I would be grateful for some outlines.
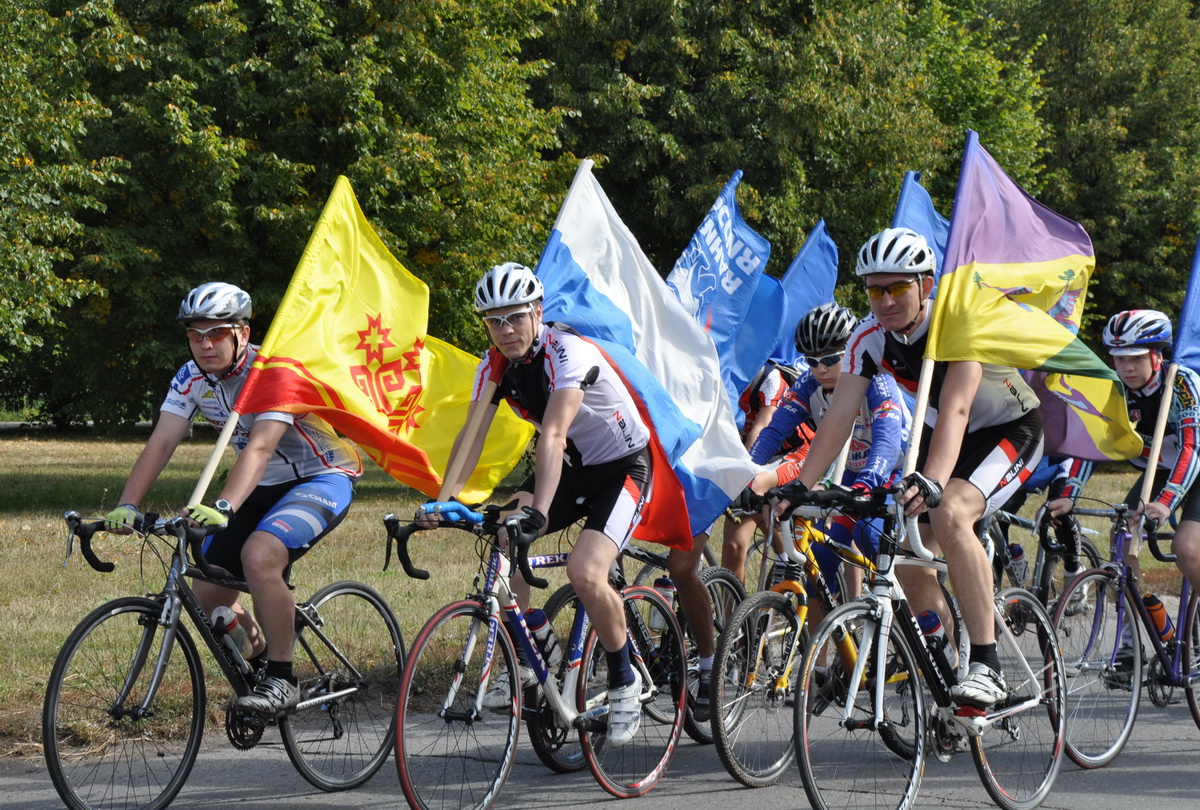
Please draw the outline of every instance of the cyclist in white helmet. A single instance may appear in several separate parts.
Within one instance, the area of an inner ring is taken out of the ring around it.
[[[344,519],[353,497],[353,481],[363,469],[355,446],[338,436],[328,424],[311,414],[268,412],[240,416],[231,443],[238,457],[213,505],[191,504],[184,513],[200,524],[220,529],[203,545],[206,561],[246,580],[254,601],[255,618],[251,618],[237,601],[240,592],[198,580],[192,586],[207,614],[220,605],[231,606],[254,643],[253,662],[260,678],[252,693],[237,700],[242,709],[272,717],[296,703],[300,694],[292,670],[294,603],[284,571]],[[192,357],[174,376],[154,430],[125,483],[119,506],[105,515],[108,529],[124,534],[141,520],[140,504],[199,414],[220,430],[226,423],[259,348],[250,344],[251,298],[232,283],[210,282],[193,289],[182,301],[176,320],[184,327]]]
[[[1103,331],[1103,342],[1112,358],[1115,369],[1126,387],[1126,400],[1130,418],[1144,441],[1143,453],[1130,461],[1143,472],[1124,499],[1128,505],[1161,525],[1178,508],[1179,518],[1172,547],[1178,567],[1194,588],[1200,585],[1200,489],[1194,486],[1200,473],[1200,375],[1181,364],[1173,382],[1165,433],[1153,481],[1151,501],[1143,504],[1140,499],[1147,470],[1149,449],[1165,390],[1167,366],[1163,356],[1172,343],[1172,324],[1164,313],[1154,310],[1128,310],[1112,315]],[[1115,663],[1119,667],[1130,668],[1133,642],[1126,637],[1122,652]],[[1138,558],[1139,541],[1127,549],[1127,561],[1139,578],[1141,574]]]
[[[992,600],[992,576],[986,553],[974,532],[973,524],[1005,503],[1039,463],[1043,445],[1037,397],[1015,369],[970,361],[936,362],[916,471],[903,480],[909,487],[901,497],[909,515],[921,515],[923,540],[947,561],[958,602],[971,639],[969,674],[950,690],[957,702],[985,709],[1004,697],[1007,689],[996,650]],[[859,405],[872,377],[882,371],[892,374],[903,389],[915,394],[925,350],[935,269],[935,256],[923,236],[907,228],[889,228],[869,238],[859,252],[855,271],[865,285],[872,312],[851,334],[834,398],[813,443],[796,492],[815,485],[850,434]],[[932,569],[903,567],[898,570],[913,608],[936,610],[945,624],[951,615]]]
[[[475,286],[474,307],[483,320],[493,346],[478,367],[470,408],[496,408],[502,398],[539,430],[534,473],[518,487],[514,507],[522,516],[522,530],[540,535],[567,527],[581,518],[587,518],[571,552],[567,573],[597,630],[607,656],[610,701],[608,744],[617,748],[631,741],[641,722],[641,679],[630,663],[625,620],[620,597],[609,583],[609,571],[636,528],[651,494],[650,430],[639,415],[636,400],[619,373],[597,346],[563,324],[542,322],[543,285],[530,268],[511,262],[491,268]],[[670,571],[677,584],[683,609],[699,612],[697,646],[710,662],[715,651],[709,597],[697,573],[696,558],[704,546],[690,551],[672,549]],[[482,434],[467,451],[461,479],[447,483],[452,494],[460,492],[483,449]],[[506,678],[499,678],[499,686],[485,695],[484,706],[510,706]],[[529,587],[517,575],[512,583],[522,610],[529,607]],[[499,384],[493,401],[480,403],[481,390],[490,378]],[[460,433],[450,457],[459,453]],[[433,522],[418,515],[418,521],[428,526]]]

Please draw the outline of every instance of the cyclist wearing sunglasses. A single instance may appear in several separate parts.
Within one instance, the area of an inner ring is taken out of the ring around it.
[[[571,551],[566,572],[596,629],[607,656],[609,679],[608,746],[621,747],[631,741],[641,721],[642,681],[630,662],[624,613],[620,596],[609,584],[609,570],[635,531],[650,497],[652,485],[649,426],[641,418],[635,397],[618,369],[596,345],[565,325],[542,322],[543,285],[530,268],[510,261],[486,272],[475,287],[474,307],[484,322],[493,346],[478,367],[470,408],[496,408],[505,399],[521,417],[538,427],[534,473],[518,486],[513,508],[522,518],[522,531],[539,536],[568,527],[581,518],[587,519]],[[698,576],[697,560],[704,546],[696,541],[694,551],[671,550],[669,567],[688,621],[708,634],[696,633],[699,652],[711,659],[715,652],[709,596]],[[450,482],[450,491],[457,495],[479,458],[484,438],[482,430],[466,452],[461,479]],[[505,677],[483,699],[488,708],[509,706]],[[522,609],[529,609],[529,585],[516,573],[512,585]],[[480,403],[481,390],[489,379],[498,382],[497,392],[490,402]],[[463,437],[460,433],[450,457],[457,457]],[[531,672],[522,674],[525,686],[533,685]]]
[[[255,669],[266,666],[252,694],[237,699],[241,708],[270,717],[295,704],[300,695],[292,671],[294,604],[284,571],[344,519],[353,497],[353,481],[363,470],[356,448],[313,414],[265,413],[240,415],[230,442],[238,456],[214,505],[191,504],[184,513],[198,523],[220,529],[205,542],[204,555],[210,563],[246,580],[253,598],[255,619],[237,602],[240,592],[197,580],[191,586],[208,614],[220,605],[232,607],[254,644]],[[174,377],[154,429],[125,484],[118,507],[105,516],[109,530],[124,534],[140,521],[139,505],[189,431],[197,414],[217,428],[224,428],[258,350],[250,342],[251,298],[231,283],[211,282],[193,289],[182,302],[177,319],[185,328],[192,359]]]
[[[778,411],[751,449],[752,460],[760,464],[768,463],[782,436],[786,436],[797,424],[807,422],[819,427],[827,414],[841,374],[841,365],[847,342],[858,323],[852,312],[830,301],[811,310],[799,321],[795,334],[795,346],[804,356],[808,367],[785,395]],[[910,430],[911,414],[904,396],[892,376],[880,372],[871,379],[855,414],[844,476],[840,483],[865,490],[889,483],[901,470]],[[829,525],[829,534],[840,543],[856,545],[873,559],[878,544],[868,525],[840,516]],[[773,487],[786,485],[800,476],[805,462],[785,459],[782,464],[757,476],[751,488],[761,493]],[[836,592],[839,557],[818,544],[814,548],[827,582]]]
[[[971,637],[969,674],[951,689],[957,702],[986,709],[1007,693],[996,650],[991,573],[986,554],[974,531],[975,523],[1004,504],[1028,477],[1042,455],[1042,434],[1037,397],[1014,369],[970,361],[936,362],[916,471],[905,478],[909,489],[901,496],[909,515],[921,515],[923,541],[946,559],[962,616]],[[872,311],[850,336],[840,378],[830,408],[811,446],[808,465],[800,472],[798,492],[815,485],[850,435],[858,405],[876,375],[886,371],[908,392],[916,393],[926,343],[935,269],[935,256],[923,236],[907,228],[889,228],[869,238],[858,254],[855,271],[865,285]],[[935,609],[945,625],[951,615],[932,569],[904,566],[899,572],[914,610]]]

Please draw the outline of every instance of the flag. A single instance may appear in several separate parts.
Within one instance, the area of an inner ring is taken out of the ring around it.
[[[939,272],[943,269],[950,222],[938,213],[928,192],[920,183],[921,172],[907,171],[904,177],[892,221],[892,227],[906,227],[925,237],[936,256],[936,266]]]
[[[1200,373],[1200,239],[1195,252],[1189,282],[1180,316],[1178,320],[1171,361]]]
[[[743,390],[771,354],[775,342],[766,330],[742,328],[751,312],[756,323],[762,322],[753,305],[755,292],[770,254],[770,243],[754,231],[741,217],[735,191],[744,173],[738,169],[725,185],[666,280],[685,310],[689,311],[709,334],[717,350],[722,380],[735,406]]]
[[[394,258],[366,220],[345,177],[339,177],[302,255],[234,409],[240,413],[275,411],[316,414],[363,448],[391,477],[432,497],[437,494],[453,441],[465,421],[477,358],[426,334],[429,289]],[[467,501],[483,500],[512,469],[531,438],[533,428],[505,407],[498,411],[479,464],[460,496]]]
[[[1046,452],[1095,460],[1127,459],[1141,451],[1141,441],[1131,427],[1114,371],[1076,337],[1089,277],[1096,261],[1090,239],[1081,226],[1035,201],[1014,183],[979,144],[976,133],[968,132],[937,299],[932,310],[926,355],[936,360],[972,360],[1039,372],[1062,372],[1072,375],[1060,381],[1047,380],[1041,410],[1045,424],[1073,424],[1078,417],[1086,431],[1073,434],[1078,446],[1071,446],[1068,436],[1046,431]],[[1072,415],[1053,413],[1069,406],[1079,412]],[[1103,387],[1079,378],[1088,377],[1108,383]]]
[[[655,459],[653,495],[636,537],[679,546],[708,527],[757,472],[735,429],[732,406],[721,383],[716,349],[693,315],[681,306],[618,216],[591,171],[591,161],[582,161],[536,269],[545,287],[544,318],[565,323],[600,344],[631,383],[649,418]]]
[[[801,358],[794,344],[794,332],[801,318],[812,308],[834,300],[834,290],[837,280],[838,252],[822,218],[812,229],[782,278],[781,283],[785,296],[786,306],[783,318],[782,327],[772,359],[790,365],[797,365]]]

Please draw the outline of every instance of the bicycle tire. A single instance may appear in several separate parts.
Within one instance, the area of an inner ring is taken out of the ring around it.
[[[589,768],[598,783],[609,793],[622,799],[644,795],[654,787],[665,773],[678,745],[686,712],[687,665],[682,632],[673,612],[656,590],[642,586],[630,586],[621,593],[629,631],[631,662],[643,676],[643,717],[632,741],[618,749],[607,746],[607,730],[586,731],[580,738]],[[577,707],[581,712],[603,705],[606,700],[608,670],[605,651],[593,626],[584,644],[581,675],[577,691]],[[650,622],[651,612],[658,612],[660,621]]]
[[[886,687],[885,726],[877,731],[869,721],[874,717],[873,665],[869,659],[863,683],[858,687],[849,724],[842,721],[849,696],[848,680],[853,670],[853,660],[843,660],[839,639],[853,648],[855,657],[866,652],[872,660],[879,653],[864,646],[864,632],[874,632],[873,608],[867,602],[854,602],[837,607],[818,626],[803,657],[798,691],[805,699],[795,701],[795,748],[805,791],[813,807],[822,810],[861,808],[909,808],[916,801],[926,754],[925,694],[923,688],[914,688],[913,673],[919,672],[916,658],[899,628],[893,624],[887,637],[886,659],[895,662]],[[909,752],[906,756],[897,755],[897,750]]]
[[[1040,701],[1032,708],[1006,716],[980,734],[969,738],[972,756],[983,785],[995,803],[1006,810],[1031,810],[1044,800],[1052,787],[1061,764],[1065,733],[1065,675],[1052,624],[1040,602],[1025,589],[1011,588],[997,595],[997,650],[1010,694],[994,708],[998,711],[1040,695]],[[1024,659],[1033,674],[1033,679],[1024,676],[1020,658]],[[1011,631],[1012,637],[1002,631],[1000,621]]]
[[[1191,682],[1191,676],[1200,673],[1200,598],[1194,590],[1190,596],[1181,640],[1182,646],[1182,674],[1185,684],[1184,689],[1194,722],[1200,727],[1200,699],[1197,694],[1197,684]]]
[[[1113,670],[1112,661],[1119,642],[1119,630],[1116,626],[1116,606],[1124,601],[1127,620],[1138,625],[1136,609],[1130,602],[1127,594],[1118,590],[1115,577],[1107,570],[1093,569],[1074,580],[1056,606],[1053,622],[1062,653],[1069,691],[1066,737],[1066,754],[1080,767],[1090,769],[1104,767],[1118,756],[1130,737],[1139,709],[1142,675],[1141,657],[1136,655],[1127,682]]]
[[[301,624],[295,637],[293,668],[303,696],[299,711],[289,712],[280,722],[281,741],[296,770],[313,786],[329,792],[358,787],[370,779],[382,766],[395,745],[395,698],[404,658],[404,647],[399,623],[385,599],[368,585],[342,580],[318,590],[301,609],[315,611],[318,626],[332,648],[315,631]],[[305,707],[308,699],[350,690],[354,692]]]
[[[576,772],[587,767],[577,730],[570,727],[564,728],[540,689],[536,687],[526,690],[524,699],[527,729],[531,745],[541,762],[557,773]],[[572,585],[566,583],[553,593],[545,605],[544,611],[561,645],[567,643],[577,611],[582,605]],[[552,673],[552,688],[561,689],[567,652],[564,647],[564,660],[556,672]]]
[[[73,810],[101,810],[134,808],[154,810],[168,806],[181,790],[196,760],[203,734],[206,701],[203,668],[196,647],[185,627],[177,623],[174,645],[150,710],[137,719],[128,712],[140,704],[156,665],[164,633],[159,621],[163,605],[144,597],[126,597],[110,601],[90,612],[72,631],[58,655],[49,678],[43,709],[43,748],[50,778],[64,803]],[[132,679],[122,710],[116,709],[124,685]],[[127,781],[123,787],[115,783],[119,777]]]
[[[790,766],[795,756],[793,710],[788,701],[794,701],[797,669],[807,644],[807,630],[801,625],[793,596],[778,592],[761,591],[747,597],[732,616],[718,643],[714,668],[712,728],[719,757],[730,775],[747,787],[755,788],[773,785]]]
[[[701,572],[701,579],[710,598],[714,627],[715,639],[719,640],[728,621],[746,596],[744,586],[731,571],[720,567],[708,567]],[[688,665],[688,700],[684,729],[688,736],[696,742],[705,745],[712,744],[714,740],[711,718],[713,704],[711,690],[709,695],[710,719],[706,721],[699,721],[694,718],[694,706],[699,694],[699,681],[700,673],[698,649],[693,635],[680,610],[677,614],[684,634]]]
[[[1057,602],[1065,587],[1070,584],[1064,577],[1063,555],[1055,553],[1046,557],[1036,594],[1045,594],[1043,601],[1048,613],[1054,614]],[[1080,554],[1080,564],[1084,570],[1097,569],[1104,560],[1094,543],[1086,537],[1081,537]]]
[[[397,768],[402,791],[411,808],[490,808],[495,804],[514,764],[521,719],[520,670],[514,645],[500,622],[494,627],[495,641],[491,671],[485,673],[483,668],[491,621],[487,610],[476,601],[462,600],[438,609],[418,634],[405,661],[396,708]],[[475,711],[476,701],[502,670],[506,672],[512,700],[507,709]],[[453,702],[443,710],[453,686]]]

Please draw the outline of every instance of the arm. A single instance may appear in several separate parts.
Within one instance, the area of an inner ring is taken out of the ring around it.
[[[903,460],[903,438],[905,426],[905,410],[901,394],[895,380],[888,375],[878,375],[871,380],[868,388],[866,404],[869,410],[871,444],[867,459],[854,481],[872,487],[883,485]]]
[[[811,414],[802,396],[798,395],[794,387],[785,396],[778,408],[772,408],[772,417],[769,422],[762,422],[762,415],[767,409],[763,410],[755,427],[761,429],[757,434],[757,439],[749,447],[752,460],[757,464],[764,464],[781,449],[785,440],[804,422],[810,418]]]
[[[560,481],[568,431],[583,401],[584,391],[580,388],[560,388],[550,394],[537,447],[535,461],[536,486],[531,506],[543,515],[547,515]]]
[[[949,479],[957,462],[969,423],[970,409],[982,377],[982,364],[972,361],[957,361],[949,363],[939,398],[937,421],[933,428],[929,452],[923,472],[927,477],[935,479],[944,485]]]
[[[859,409],[870,380],[855,374],[843,373],[839,378],[828,410],[819,425],[805,460],[799,479],[805,486],[811,488],[819,482],[832,463],[836,460],[846,442],[850,438]]]
[[[218,498],[227,500],[235,511],[240,508],[259,482],[281,438],[291,426],[291,422],[257,418],[252,427],[247,446],[239,455]]]
[[[162,412],[156,425],[145,447],[135,463],[125,483],[120,499],[120,503],[140,507],[141,502],[168,462],[179,445],[188,434],[191,424],[190,420],[173,413]]]
[[[778,411],[778,407],[773,405],[766,405],[761,408],[756,416],[754,424],[748,432],[743,445],[748,449],[752,448],[760,435],[773,419]]]
[[[1169,426],[1175,429],[1178,446],[1178,455],[1162,490],[1146,508],[1146,515],[1162,522],[1177,507],[1194,484],[1200,471],[1200,406],[1197,399],[1200,394],[1197,376],[1184,367],[1179,367],[1173,386]],[[1153,474],[1148,470],[1147,475]]]

